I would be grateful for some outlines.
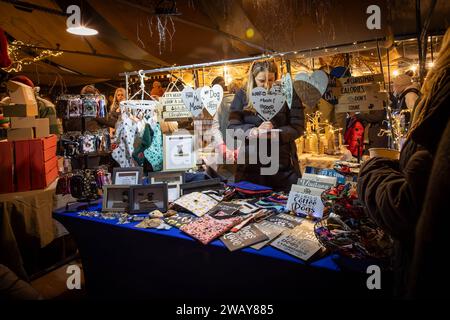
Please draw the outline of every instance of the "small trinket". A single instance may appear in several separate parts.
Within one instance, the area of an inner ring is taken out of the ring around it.
[[[149,216],[151,218],[163,218],[164,216],[159,210],[155,210],[151,212],[150,211]]]

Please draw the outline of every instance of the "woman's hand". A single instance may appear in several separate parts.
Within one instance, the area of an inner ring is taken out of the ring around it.
[[[248,138],[254,138],[258,137],[259,133],[259,129],[255,127],[256,128],[252,128],[249,133],[248,136]]]
[[[266,121],[262,123],[261,124],[258,128],[260,131],[268,131],[273,129],[274,128],[272,123],[270,121]]]

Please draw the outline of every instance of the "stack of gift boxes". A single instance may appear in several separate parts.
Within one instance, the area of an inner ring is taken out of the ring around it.
[[[0,184],[0,193],[20,192],[46,188],[50,184],[58,177],[58,169],[56,153],[57,145],[57,136],[49,134],[49,119],[45,118],[41,119],[34,118],[38,113],[36,101],[34,97],[28,97],[26,92],[22,92],[20,97],[23,101],[2,106],[4,117],[10,117],[10,127],[7,133],[7,140],[0,141],[0,176],[2,180]],[[10,90],[11,100],[14,99]],[[17,102],[17,97],[13,100]],[[20,87],[16,90],[21,91]]]

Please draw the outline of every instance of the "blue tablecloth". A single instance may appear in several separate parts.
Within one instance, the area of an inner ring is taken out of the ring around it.
[[[108,220],[83,216],[79,216],[77,212],[68,212],[62,209],[54,212],[54,217],[62,223],[74,237],[80,250],[88,293],[95,297],[111,297],[204,298],[288,298],[305,296],[309,297],[313,294],[319,294],[329,290],[339,290],[353,296],[359,296],[368,293],[366,286],[366,275],[361,273],[342,271],[337,263],[338,255],[329,255],[308,264],[268,245],[260,250],[249,248],[230,253],[220,240],[216,240],[206,246],[173,227],[169,230],[145,229],[134,227],[138,222],[117,225],[117,220]],[[95,204],[89,210],[101,210],[100,204]]]

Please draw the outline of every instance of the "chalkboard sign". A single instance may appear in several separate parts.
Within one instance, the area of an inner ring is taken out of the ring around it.
[[[301,224],[304,219],[299,217],[294,216],[282,213],[268,218],[265,220],[268,221],[280,226],[291,229]]]
[[[178,213],[172,216],[164,218],[164,221],[168,224],[177,228],[179,228],[194,221],[199,218],[191,214],[180,212],[178,212]]]
[[[235,233],[231,232],[224,235],[220,239],[230,251],[235,251],[269,239],[266,235],[253,224],[250,225],[243,228],[239,231]]]
[[[257,250],[259,250],[265,246],[277,237],[283,232],[289,228],[287,228],[283,227],[268,221],[263,220],[263,221],[256,223],[255,226],[266,235],[269,239],[256,244],[251,246],[253,248]]]
[[[302,224],[298,226],[291,230],[288,230],[284,232],[270,244],[272,246],[296,257],[306,261],[322,248],[315,235],[314,230],[314,224],[310,221],[305,220]]]

